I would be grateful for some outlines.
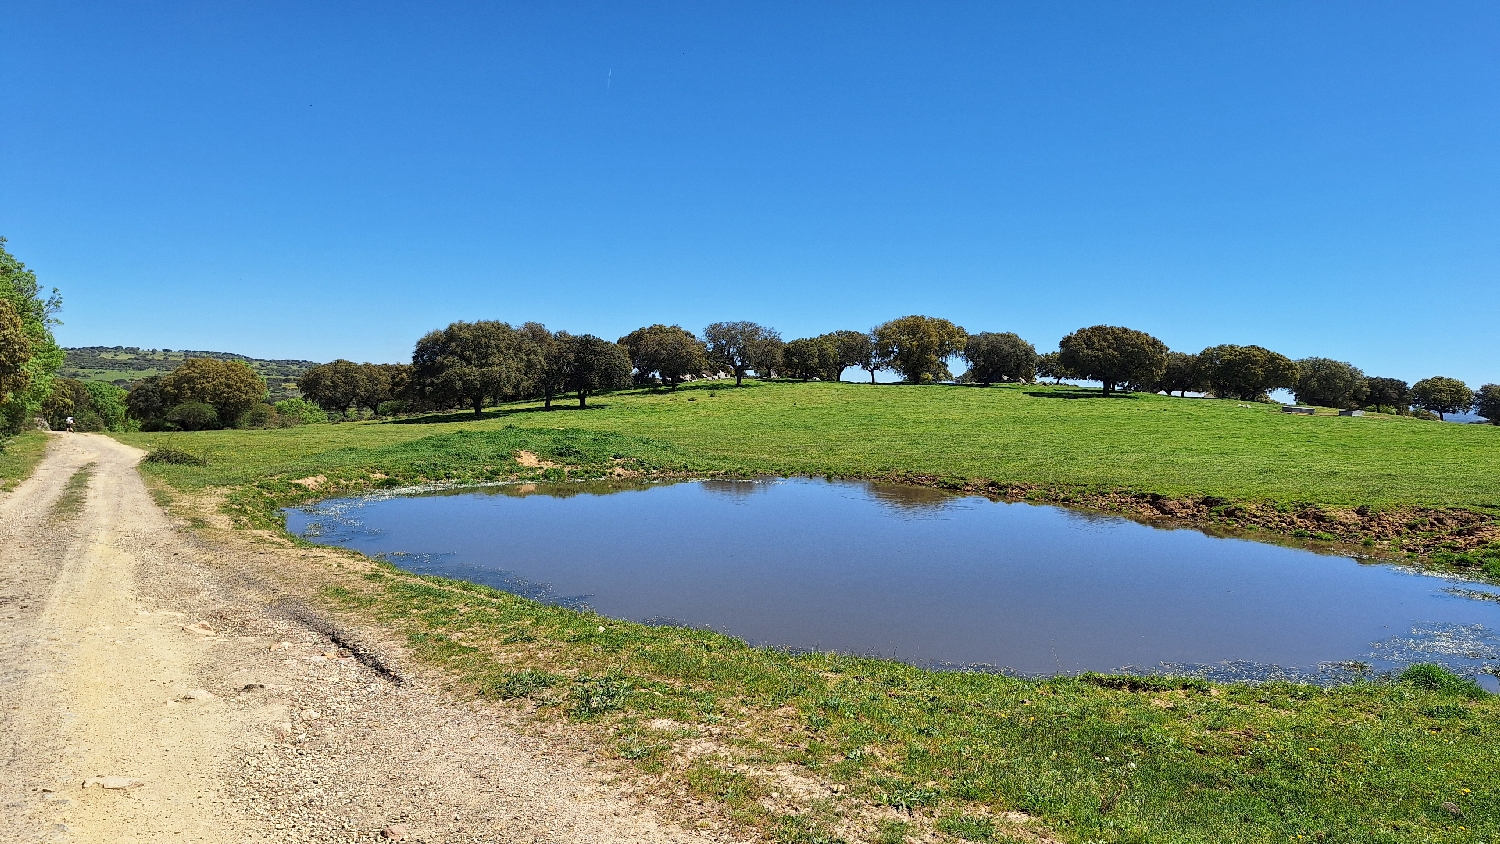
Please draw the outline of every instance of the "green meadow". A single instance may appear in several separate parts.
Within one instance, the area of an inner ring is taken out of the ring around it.
[[[1168,495],[1340,505],[1468,507],[1500,512],[1500,426],[1452,424],[1373,414],[1361,418],[1283,415],[1274,405],[1136,394],[1104,399],[1095,391],[1043,386],[915,386],[838,383],[750,382],[740,388],[702,382],[672,391],[637,390],[602,397],[584,411],[562,403],[549,412],[530,402],[489,409],[480,420],[462,412],[391,422],[357,422],[279,430],[124,435],[121,439],[148,447],[175,442],[214,458],[207,469],[175,476],[186,484],[237,485],[298,467],[359,463],[360,452],[452,432],[520,428],[604,432],[646,440],[674,450],[694,469],[753,473],[861,476],[911,475],[1096,489],[1123,489]],[[446,468],[463,475],[461,460]]]
[[[48,439],[45,432],[31,431],[6,439],[0,439],[0,493],[12,489],[28,476],[45,453]]]
[[[1416,671],[1326,689],[1298,684],[1221,685],[1190,679],[1087,676],[1038,680],[977,673],[932,672],[888,661],[757,649],[717,633],[633,624],[541,604],[476,585],[410,575],[382,563],[363,575],[331,568],[322,595],[330,608],[381,624],[406,638],[414,657],[445,670],[465,694],[527,706],[537,717],[572,723],[655,789],[706,802],[721,818],[783,844],[1029,840],[1034,831],[1067,842],[1463,842],[1500,840],[1500,699],[1442,671]],[[587,410],[518,404],[470,414],[257,431],[116,435],[125,442],[207,458],[207,465],[151,461],[142,469],[169,492],[218,489],[247,524],[276,526],[276,506],[337,490],[421,482],[720,472],[925,477],[1345,505],[1500,508],[1500,429],[1389,417],[1289,416],[1264,405],[1140,395],[1107,399],[1067,387],[916,387],[757,382],[739,389],[714,383],[607,395]],[[790,793],[784,775],[790,770],[819,786]],[[521,466],[515,456],[524,449],[557,466]]]

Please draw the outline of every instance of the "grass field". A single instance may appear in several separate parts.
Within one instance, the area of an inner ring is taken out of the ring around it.
[[[24,433],[8,439],[0,439],[0,492],[8,491],[12,489],[29,474],[45,453],[49,436],[45,432],[33,431]]]
[[[701,468],[782,474],[923,475],[1020,483],[1140,490],[1175,496],[1189,495],[1339,505],[1469,507],[1500,511],[1500,426],[1440,423],[1377,414],[1358,418],[1284,415],[1271,405],[1135,394],[1106,400],[1094,392],[1065,387],[972,387],[750,382],[741,389],[699,383],[673,392],[634,391],[599,398],[595,407],[542,412],[532,403],[489,410],[481,421],[463,413],[391,423],[350,423],[271,431],[208,432],[174,437],[206,453],[223,455],[209,469],[179,478],[182,483],[237,484],[320,459],[356,459],[345,450],[378,448],[456,430],[494,430],[507,426],[612,432],[672,446]],[[123,438],[147,446],[171,440],[175,435],[135,434]]]
[[[1004,813],[1023,812],[1051,836],[1067,842],[1459,842],[1500,840],[1500,701],[1455,678],[1429,675],[1323,689],[1291,684],[1228,686],[1185,680],[1084,677],[1035,681],[983,674],[930,672],[887,661],[761,650],[713,633],[636,625],[539,604],[474,585],[422,578],[383,565],[363,576],[329,571],[329,604],[404,633],[416,657],[442,667],[473,695],[531,703],[539,717],[570,720],[657,787],[709,802],[737,823],[784,843],[1008,840],[1017,829]],[[915,475],[1277,501],[1494,508],[1500,497],[1500,429],[1391,418],[1291,417],[1266,406],[1148,396],[1103,400],[1066,388],[873,387],[848,384],[758,384],[741,389],[705,384],[668,393],[635,392],[604,397],[596,409],[545,412],[520,404],[472,417],[311,426],[292,430],[118,435],[124,441],[205,455],[208,466],[151,463],[143,471],[184,492],[217,487],[252,525],[274,524],[274,505],[349,487],[563,475],[563,468],[523,468],[514,458],[522,449],[566,466],[569,478],[637,471]],[[787,770],[818,786],[796,790],[783,776]]]

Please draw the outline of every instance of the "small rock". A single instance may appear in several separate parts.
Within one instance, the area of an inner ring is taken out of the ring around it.
[[[215,630],[205,622],[200,621],[192,625],[182,625],[182,631],[206,636],[215,635]]]
[[[204,689],[198,688],[190,691],[182,698],[183,700],[204,701],[209,701],[217,698],[214,694]]]
[[[242,687],[242,692],[253,692],[263,690],[265,689],[265,685],[260,683],[249,683]]]
[[[1462,812],[1459,806],[1452,802],[1443,802],[1440,807],[1455,817],[1461,816]]]
[[[291,736],[293,732],[293,726],[291,722],[281,722],[276,725],[275,731],[278,737],[282,738],[286,738]]]
[[[410,834],[406,826],[399,824],[393,824],[381,830],[380,837],[387,840],[402,841],[407,840]]]
[[[305,721],[314,721],[319,719],[323,716],[317,710],[307,709],[301,712],[301,718]]]
[[[140,779],[117,776],[102,776],[85,780],[82,787],[86,788],[95,785],[108,789],[128,789],[143,786],[146,782]]]

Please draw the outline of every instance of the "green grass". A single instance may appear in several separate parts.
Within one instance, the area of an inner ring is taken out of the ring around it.
[[[48,434],[38,431],[31,431],[0,440],[0,492],[8,491],[15,488],[22,481],[26,479],[45,454],[48,442]]]
[[[55,522],[70,519],[82,512],[86,502],[88,486],[93,474],[95,464],[89,463],[75,471],[66,484],[62,492],[52,505],[49,516]]]
[[[1003,812],[1025,812],[1067,842],[1447,842],[1500,840],[1500,700],[1432,670],[1330,689],[1290,684],[1230,686],[1191,681],[1086,676],[1039,681],[980,674],[930,672],[897,663],[824,654],[793,655],[760,649],[708,632],[640,626],[540,604],[471,584],[416,577],[383,565],[364,579],[330,570],[327,601],[406,635],[415,657],[443,668],[474,695],[535,704],[541,717],[569,720],[600,737],[620,760],[686,797],[708,801],[732,820],[780,842],[1004,840],[1014,828]],[[1104,400],[1064,388],[875,387],[847,384],[757,384],[741,389],[713,385],[612,395],[585,412],[508,405],[477,421],[465,415],[394,423],[351,423],[284,430],[117,435],[142,447],[179,449],[207,459],[207,466],[149,463],[142,470],[177,490],[221,489],[244,524],[277,526],[276,505],[354,488],[438,481],[477,482],[516,478],[597,478],[619,473],[797,473],[992,481],[1081,490],[1126,490],[1278,503],[1495,508],[1500,499],[1500,429],[1383,417],[1293,417],[1260,405],[1141,396]],[[787,801],[773,772],[790,768],[839,787],[832,795]],[[525,468],[515,458],[524,449],[561,466]]]
[[[1441,423],[1374,414],[1361,418],[1289,416],[1269,405],[1136,394],[1111,399],[1067,387],[972,387],[751,382],[741,389],[700,383],[671,392],[635,391],[599,398],[596,407],[541,412],[531,403],[489,411],[480,422],[460,413],[427,423],[351,423],[282,430],[176,435],[198,452],[222,455],[207,472],[176,477],[182,484],[242,484],[300,465],[357,461],[351,449],[375,449],[456,430],[555,429],[610,433],[649,440],[689,457],[696,467],[783,474],[920,475],[1090,489],[1126,489],[1182,496],[1338,505],[1468,507],[1500,512],[1500,427]],[[155,447],[175,435],[139,434],[122,439]]]

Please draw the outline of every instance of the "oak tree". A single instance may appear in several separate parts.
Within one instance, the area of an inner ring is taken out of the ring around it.
[[[688,378],[703,375],[710,367],[706,347],[694,334],[676,325],[655,324],[635,330],[617,341],[625,349],[639,381],[647,384],[655,377],[672,389]]]
[[[1445,419],[1447,414],[1466,412],[1474,405],[1474,394],[1461,380],[1440,376],[1435,376],[1417,382],[1412,387],[1412,397],[1416,406],[1439,415],[1440,419]]]
[[[1312,357],[1297,361],[1297,378],[1293,390],[1296,401],[1300,404],[1349,409],[1362,407],[1369,394],[1368,381],[1363,372],[1349,363],[1318,357]]]
[[[899,372],[905,381],[914,384],[951,380],[952,376],[947,366],[948,359],[963,352],[968,336],[964,329],[945,319],[912,314],[883,324],[874,329],[876,355],[886,366]]]
[[[986,385],[997,381],[1026,382],[1034,380],[1036,376],[1037,353],[1034,346],[1014,333],[999,333],[984,332],[967,336],[963,357],[969,365],[969,380]]]
[[[1297,379],[1297,365],[1288,358],[1259,346],[1225,345],[1209,347],[1198,355],[1208,387],[1216,397],[1254,401],[1265,400],[1272,389],[1293,387]]]
[[[1104,396],[1109,396],[1117,385],[1132,383],[1153,383],[1159,380],[1165,370],[1168,349],[1163,342],[1144,332],[1123,327],[1102,325],[1077,330],[1060,341],[1061,362],[1069,371],[1079,373],[1079,377],[1101,382]]]
[[[704,329],[704,336],[710,361],[734,373],[737,386],[741,384],[745,375],[753,369],[761,378],[769,378],[779,360],[781,340],[779,334],[770,328],[746,321],[712,323]]]

